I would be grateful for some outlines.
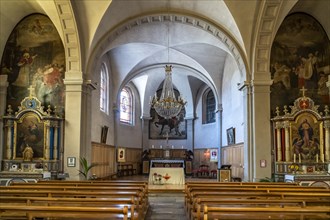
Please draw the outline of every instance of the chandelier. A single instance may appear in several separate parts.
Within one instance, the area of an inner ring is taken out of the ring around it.
[[[183,107],[185,106],[186,102],[179,96],[177,100],[173,89],[172,78],[172,65],[166,65],[165,68],[165,80],[163,86],[163,87],[160,98],[158,100],[157,94],[152,98],[150,102],[151,108],[155,109],[156,112],[162,117],[166,119],[169,119],[178,115]]]

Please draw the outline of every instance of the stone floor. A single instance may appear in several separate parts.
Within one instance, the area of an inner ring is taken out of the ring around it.
[[[172,184],[164,185],[154,185],[150,184],[148,187],[149,191],[149,208],[145,220],[185,220],[186,218],[184,207],[184,185],[170,185]],[[130,180],[144,180],[148,181],[148,176],[142,175],[135,175],[131,176],[121,177],[117,179]],[[206,182],[212,182],[217,180],[213,178],[198,178],[186,177],[185,180],[187,182],[201,181]]]
[[[151,192],[153,193],[149,193],[149,207],[145,220],[182,220],[186,219],[186,216],[184,210],[184,194],[182,193],[176,193],[168,192],[170,193],[162,192]]]

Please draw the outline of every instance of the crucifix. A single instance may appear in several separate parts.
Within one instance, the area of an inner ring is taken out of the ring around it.
[[[305,97],[305,92],[308,90],[304,88],[304,85],[301,90],[300,88],[301,93],[302,91],[302,96]]]
[[[34,94],[34,88],[31,84],[28,89],[29,91],[29,98],[31,99]]]

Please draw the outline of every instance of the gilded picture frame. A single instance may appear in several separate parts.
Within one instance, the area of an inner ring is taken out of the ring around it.
[[[227,129],[227,143],[228,145],[232,145],[235,144],[235,128],[231,127]]]

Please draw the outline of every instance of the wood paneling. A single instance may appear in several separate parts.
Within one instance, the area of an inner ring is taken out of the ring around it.
[[[126,156],[126,162],[120,164],[131,164],[133,165],[133,169],[136,169],[136,173],[139,174],[141,173],[141,169],[142,155],[142,149],[136,148],[128,148],[122,147],[125,148]]]
[[[106,177],[116,172],[115,167],[116,158],[115,147],[110,145],[103,144],[94,142],[92,142],[92,161],[90,162],[98,164],[98,166],[92,168],[91,171],[91,175],[94,174],[98,177],[101,178]]]
[[[210,162],[210,149],[195,149],[194,152],[193,166],[193,170],[198,169],[200,165],[207,165],[209,166],[209,170],[217,170],[218,163],[216,162]]]
[[[221,152],[222,160],[222,164],[226,164],[231,165],[231,171],[232,177],[240,177],[242,180],[244,176],[244,170],[243,166],[244,162],[244,158],[243,143],[241,144],[233,145],[226,147],[224,147],[221,149],[222,153]]]

